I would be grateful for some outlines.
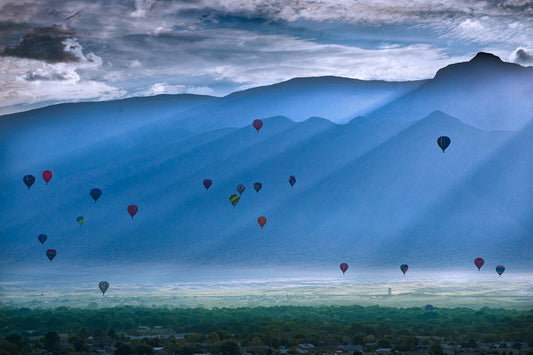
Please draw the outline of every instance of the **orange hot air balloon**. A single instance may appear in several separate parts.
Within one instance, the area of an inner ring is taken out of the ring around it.
[[[258,218],[258,224],[261,226],[262,230],[267,221],[266,217],[262,216]]]

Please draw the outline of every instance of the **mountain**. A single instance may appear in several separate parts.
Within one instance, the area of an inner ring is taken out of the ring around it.
[[[22,170],[19,161],[28,151],[9,157],[0,152],[1,161],[10,162],[2,174],[0,214],[1,240],[4,250],[2,264],[44,261],[44,249],[58,249],[57,265],[156,262],[217,265],[224,264],[337,264],[340,260],[359,265],[395,265],[406,262],[417,267],[434,267],[438,264],[470,265],[474,257],[483,255],[488,262],[531,266],[533,226],[529,217],[533,214],[529,180],[532,174],[532,162],[526,148],[532,137],[531,125],[516,133],[498,131],[490,132],[471,127],[442,112],[437,111],[412,124],[357,118],[342,126],[316,116],[300,123],[281,116],[268,118],[259,133],[250,126],[193,133],[176,128],[174,135],[166,128],[154,129],[134,140],[127,135],[106,139],[93,148],[82,141],[69,153],[48,159],[43,151],[39,163]],[[236,208],[232,207],[228,199],[240,182],[247,186]],[[444,154],[436,145],[436,137],[446,134],[453,141]],[[21,181],[24,173],[33,173],[38,179],[29,192]],[[53,169],[54,177],[47,186],[39,176],[43,169]],[[88,195],[92,187],[102,188],[103,194],[96,204]],[[125,211],[129,204],[139,205],[139,213],[132,219]],[[207,192],[201,183],[204,178],[212,178],[213,184]],[[262,230],[256,222],[262,214],[269,220]],[[262,182],[263,187],[257,194],[251,187],[256,180]],[[49,239],[42,247],[36,236],[46,233]],[[80,228],[74,219],[79,215],[85,216],[86,221]],[[296,175],[297,183],[291,188],[288,182],[289,175]],[[31,141],[20,140],[20,146],[30,145]]]
[[[268,86],[260,87],[234,93],[223,98],[213,105],[207,106],[202,110],[174,118],[180,120],[181,127],[195,131],[207,130],[225,127],[242,127],[254,119],[280,115],[285,116],[294,121],[301,122],[312,116],[321,117],[337,123],[346,123],[355,117],[364,115],[404,95],[420,86],[424,81],[401,82],[367,81],[335,77],[314,77],[309,78],[297,78],[284,82]]]
[[[523,67],[516,64],[504,62],[492,54],[480,52],[469,62],[459,63],[450,65],[438,71],[435,77],[402,97],[379,108],[366,116],[370,119],[392,119],[410,122],[419,120],[436,110],[440,110],[458,118],[463,122],[478,128],[490,130],[516,130],[525,126],[533,117],[533,67]]]

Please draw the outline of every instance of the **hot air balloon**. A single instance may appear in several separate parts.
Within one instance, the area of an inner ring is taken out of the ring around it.
[[[295,176],[291,175],[289,178],[289,182],[291,186],[292,188],[296,182],[296,180]]]
[[[404,275],[406,275],[404,274],[408,271],[409,267],[407,264],[402,264],[400,267],[400,268]]]
[[[106,281],[101,281],[98,286],[102,293],[104,295],[107,290],[109,287],[109,283]]]
[[[101,190],[97,188],[94,188],[90,190],[90,196],[94,199],[95,203],[101,197],[102,193],[102,191]]]
[[[127,209],[127,210],[133,220],[134,215],[138,212],[138,207],[135,205],[129,205]]]
[[[51,171],[49,170],[45,170],[44,172],[43,170],[42,176],[44,180],[46,183],[47,185],[48,183],[51,179],[53,175]]]
[[[23,178],[23,180],[28,189],[29,190],[32,185],[33,185],[35,181],[35,177],[32,175],[25,175]]]
[[[44,244],[44,241],[45,243],[47,239],[47,235],[43,234],[40,234],[38,237],[39,242],[42,244]]]
[[[203,182],[203,184],[207,191],[209,189],[212,184],[212,180],[210,179],[204,179]]]
[[[266,217],[262,216],[260,217],[259,217],[257,221],[258,221],[258,223],[261,227],[262,230],[267,221]]]
[[[81,216],[79,216],[76,219],[79,224],[80,224],[80,228],[81,226],[85,221],[85,217]]]
[[[500,265],[496,266],[496,271],[500,277],[501,277],[501,276],[504,272],[505,271],[505,267],[503,265]]]
[[[425,310],[428,311],[433,311],[434,309],[433,305],[429,304],[425,306]]]
[[[234,208],[237,205],[240,199],[240,196],[236,194],[231,194],[229,198],[230,202],[233,206]]]
[[[451,143],[451,139],[449,137],[445,136],[442,136],[437,139],[437,143],[440,148],[441,148],[443,153],[450,144]]]
[[[349,266],[347,263],[341,263],[340,266],[339,266],[343,274],[344,275],[347,270]]]
[[[57,253],[55,249],[49,249],[46,251],[46,255],[49,259],[51,263],[52,261],[55,257]]]
[[[241,194],[242,196],[242,194],[245,190],[246,189],[245,185],[241,184],[240,184],[236,186],[236,189],[240,196]]]
[[[256,130],[257,132],[261,129],[263,125],[263,121],[260,119],[255,119],[253,122],[253,126]]]
[[[253,185],[253,186],[257,193],[259,192],[259,191],[262,187],[262,183],[258,182],[255,182]]]
[[[484,259],[479,257],[474,260],[474,263],[475,265],[478,269],[479,272],[481,268],[484,264]]]

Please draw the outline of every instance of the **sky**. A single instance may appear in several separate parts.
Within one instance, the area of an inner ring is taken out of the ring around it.
[[[235,91],[284,81],[292,78],[331,75],[367,80],[400,81],[432,78],[437,70],[449,64],[469,60],[479,51],[493,52],[504,60],[525,65],[533,65],[533,0],[255,0],[18,0],[14,1],[0,0],[0,115],[11,113],[62,102],[97,101],[143,96],[184,93],[223,96]]]

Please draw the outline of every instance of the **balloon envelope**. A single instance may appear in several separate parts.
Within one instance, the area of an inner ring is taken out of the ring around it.
[[[434,309],[433,305],[429,304],[425,306],[425,310],[428,311],[433,311]]]
[[[233,195],[230,195],[229,199],[231,204],[235,207],[238,203],[240,199],[240,196],[236,194],[231,194]]]
[[[266,217],[262,216],[258,218],[258,224],[261,226],[262,230],[267,221]]]
[[[236,189],[240,196],[243,192],[244,192],[246,188],[245,185],[241,184],[240,184],[236,186]]]
[[[35,181],[35,177],[32,175],[25,175],[23,178],[23,182],[24,182],[28,189],[29,190],[32,185],[33,185]]]
[[[253,121],[253,127],[255,128],[257,132],[261,129],[263,125],[263,121],[261,119],[257,119]]]
[[[292,176],[292,174],[289,178],[289,182],[292,188],[292,185],[293,187],[296,182],[296,180],[295,176]]]
[[[479,269],[477,270],[480,271],[480,269],[484,264],[484,259],[479,257],[474,260],[474,262],[475,266]]]
[[[46,256],[49,258],[50,262],[54,259],[57,253],[55,249],[48,249],[46,252]]]
[[[51,179],[53,174],[52,173],[50,170],[45,170],[44,172],[43,170],[42,176],[44,180],[46,183],[47,185],[48,183]]]
[[[80,226],[85,222],[85,218],[83,216],[79,216],[76,218],[77,222],[81,225]]]
[[[106,281],[101,281],[98,286],[102,293],[102,294],[106,294],[105,293],[109,287],[109,283]]]
[[[349,266],[347,263],[341,263],[339,267],[344,275],[347,270]]]
[[[501,276],[504,272],[505,271],[505,267],[503,265],[500,265],[496,266],[496,272],[499,273],[497,274]]]
[[[440,148],[441,148],[443,153],[450,144],[451,143],[451,139],[449,137],[445,136],[442,136],[437,139],[437,143]]]
[[[253,188],[257,191],[255,192],[259,192],[259,191],[262,187],[262,183],[258,182],[255,182],[253,186],[255,187]]]
[[[94,199],[95,203],[101,197],[102,193],[102,191],[101,190],[97,188],[92,188],[90,192],[90,196]]]
[[[44,244],[44,241],[45,243],[47,239],[47,235],[43,234],[40,234],[38,237],[39,242],[42,244]]]
[[[203,182],[203,184],[207,191],[211,186],[212,184],[212,180],[210,179],[204,179]]]
[[[127,210],[133,220],[134,215],[138,212],[138,207],[135,205],[129,205],[127,209]]]
[[[400,268],[404,275],[405,275],[405,274],[408,270],[409,268],[407,264],[402,264],[400,267]]]

